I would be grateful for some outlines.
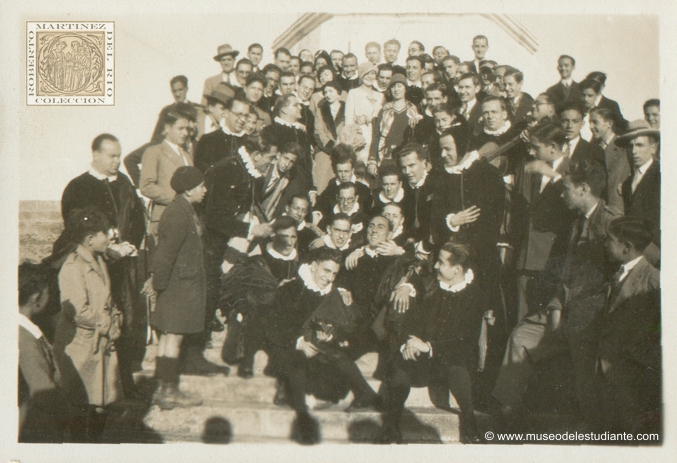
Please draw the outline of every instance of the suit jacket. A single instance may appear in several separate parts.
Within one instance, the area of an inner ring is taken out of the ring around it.
[[[178,167],[186,165],[181,158],[167,143],[164,142],[150,147],[143,153],[140,184],[139,188],[142,194],[153,201],[150,222],[159,222],[160,218],[166,207],[174,198],[175,192],[170,185],[171,178]],[[186,152],[185,157],[187,165],[193,166],[193,160],[191,154]]]
[[[541,193],[541,174],[531,174],[531,190],[527,199],[527,208],[529,229],[521,248],[517,264],[518,270],[545,270],[548,259],[563,256],[566,250],[568,233],[573,219],[573,214],[567,208],[561,196],[563,187],[561,180],[556,183],[549,182]],[[569,168],[569,161],[566,156],[556,171],[561,175],[565,175]]]
[[[210,168],[220,161],[236,154],[238,149],[243,145],[243,137],[239,137],[231,134],[226,134],[221,128],[219,130],[212,132],[201,137],[195,153],[195,166],[204,173]]]
[[[569,103],[580,103],[582,94],[579,84],[573,80],[567,96],[567,90],[560,81],[546,90],[546,93],[550,95],[553,99],[558,112],[560,111],[562,107]]]
[[[653,243],[660,248],[660,195],[661,181],[660,166],[657,161],[654,161],[645,174],[633,194],[631,188],[632,180],[634,174],[631,173],[624,182],[622,186],[622,193],[626,216],[635,216],[649,221],[652,225]]]
[[[341,133],[345,124],[345,103],[340,100],[340,108],[334,120],[328,102],[323,98],[318,104],[316,113],[315,124],[315,130],[314,135],[317,146],[323,151],[328,153],[335,145],[338,141],[339,134]]]
[[[660,396],[661,356],[661,306],[659,280],[661,275],[643,257],[626,277],[620,286],[611,286],[606,311],[599,317],[599,334],[598,367],[604,375],[605,379],[613,384],[636,388],[641,391],[638,397],[640,401],[650,400],[652,395]]]
[[[605,256],[604,244],[610,223],[621,214],[607,205],[604,200],[600,199],[596,208],[587,220],[582,214],[577,217],[571,231],[565,256],[561,260],[551,259],[548,263],[550,274],[561,282],[548,306],[562,309],[564,318],[563,327],[568,332],[578,332],[589,326],[604,307],[609,270]],[[547,324],[547,313],[540,312],[529,317],[530,322]]]
[[[341,74],[337,78],[337,80],[340,84],[343,90],[343,91],[348,92],[353,89],[357,88],[361,85],[360,83],[360,79],[358,78],[352,79],[348,79],[344,78]]]
[[[600,102],[596,107],[601,108],[608,109],[612,111],[614,118],[614,129],[615,133],[624,133],[627,128],[628,121],[624,118],[621,112],[619,105],[616,101],[609,99],[602,95]]]
[[[478,98],[475,104],[472,109],[468,115],[467,121],[471,130],[473,135],[478,135],[482,133],[484,128],[482,117],[481,101]]]
[[[576,162],[580,162],[580,160],[585,159],[592,160],[597,162],[604,166],[606,165],[605,154],[604,152],[598,144],[592,143],[587,141],[580,137],[579,140],[573,153],[571,153],[570,159],[572,163]]]
[[[513,124],[520,122],[526,119],[527,115],[531,110],[534,99],[527,93],[522,92],[521,97],[518,104],[516,108],[514,108],[510,100],[506,97],[506,106],[508,109],[510,119]]]
[[[614,143],[618,136],[614,136],[604,151],[605,157],[605,162],[607,173],[607,188],[605,193],[608,206],[613,208],[622,214],[624,211],[624,206],[622,194],[622,184],[627,179],[630,174],[630,167],[625,149],[618,146]]]

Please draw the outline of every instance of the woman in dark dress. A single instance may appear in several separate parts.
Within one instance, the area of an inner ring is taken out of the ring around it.
[[[184,335],[202,332],[204,328],[206,297],[206,276],[204,266],[200,222],[192,206],[201,202],[207,190],[204,185],[204,176],[198,169],[191,166],[184,166],[177,169],[171,180],[171,185],[177,194],[165,211],[159,223],[159,238],[151,269],[151,276],[144,286],[143,293],[157,298],[156,309],[151,316],[151,324],[160,334],[156,364],[156,376],[160,384],[154,402],[163,409],[196,406],[202,403],[199,398],[182,392],[178,389],[179,379],[178,367],[180,348]]]

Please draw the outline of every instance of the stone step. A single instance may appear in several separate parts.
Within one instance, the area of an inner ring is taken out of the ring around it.
[[[276,389],[275,384],[277,379],[256,374],[253,378],[245,379],[237,377],[233,369],[230,376],[218,376],[210,377],[186,375],[181,375],[181,389],[198,395],[206,400],[221,400],[226,402],[235,403],[272,404]],[[429,395],[428,388],[412,388],[405,405],[409,407],[426,407],[431,408],[435,406]],[[379,392],[381,387],[381,381],[365,375],[367,381],[374,391]],[[353,394],[350,393],[336,405],[344,410],[353,401]],[[149,370],[137,372],[137,381],[139,377],[152,378],[154,372]],[[453,397],[449,394],[449,404],[453,409],[458,407]]]
[[[23,200],[19,202],[19,211],[55,211],[60,212],[60,201],[56,200],[52,201],[30,200]]]
[[[24,221],[20,221],[19,226],[19,232],[20,236],[28,236],[37,241],[42,242],[56,239],[61,233],[63,229],[63,225],[61,222],[51,221],[36,221],[32,222]]]
[[[163,410],[156,406],[151,406],[142,422],[149,432],[161,437],[165,441],[196,441],[203,440],[202,435],[214,435],[216,429],[229,430],[230,435],[236,439],[286,439],[290,437],[295,414],[292,409],[260,404],[236,404],[224,401],[206,400],[203,405],[198,407]],[[459,416],[449,411],[427,408],[407,408],[402,416],[401,427],[404,441],[410,443],[448,443],[459,442]],[[323,410],[314,410],[310,413],[319,421],[322,441],[341,442],[370,442],[381,425],[381,415],[376,412],[345,413],[339,406]],[[124,432],[124,429],[118,428],[117,433]]]

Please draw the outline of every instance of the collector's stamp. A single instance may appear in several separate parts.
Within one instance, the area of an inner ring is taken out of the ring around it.
[[[115,105],[115,42],[114,21],[80,21],[66,22],[44,21],[27,22],[26,38],[27,44],[26,105]]]

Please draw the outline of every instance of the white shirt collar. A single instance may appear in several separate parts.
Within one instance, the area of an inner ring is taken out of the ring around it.
[[[261,177],[262,173],[257,170],[251,158],[250,154],[246,150],[245,146],[241,146],[238,151],[238,153],[248,172],[252,177],[257,178]]]
[[[358,73],[356,72],[350,77],[346,77],[344,73],[342,71],[341,76],[342,79],[352,81],[358,79],[359,77]]]
[[[468,285],[472,283],[474,279],[474,275],[471,269],[467,269],[464,276],[464,281],[456,284],[450,285],[439,280],[439,285],[442,290],[454,293],[458,292],[464,289]]]
[[[415,82],[409,81],[407,78],[407,83],[409,87],[414,87],[421,88],[421,81],[419,80]]]
[[[347,214],[348,216],[352,216],[358,212],[360,207],[359,203],[360,202],[356,201],[351,209]],[[337,214],[342,212],[340,209],[338,204],[336,204],[333,210],[334,213]]]
[[[164,141],[176,154],[180,156],[182,154],[180,154],[181,152],[179,146],[171,142],[165,138]]]
[[[391,239],[393,239],[393,240],[399,236],[403,233],[403,224],[400,224],[393,232]]]
[[[476,104],[478,99],[474,98],[472,100],[466,103],[466,112],[469,114]]]
[[[565,157],[566,156],[563,156],[553,161],[553,167],[552,165],[553,170],[557,171],[558,168],[562,163]]]
[[[596,99],[593,106],[598,107],[603,97],[603,95],[601,94],[599,94]]]
[[[332,249],[336,249],[340,251],[343,251],[348,249],[350,244],[351,237],[347,240],[345,244],[340,248],[337,247],[332,240],[330,235],[326,234],[325,236],[324,234],[323,240],[326,246]]]
[[[297,228],[297,231],[299,231],[303,230],[306,226],[306,222],[304,221],[303,221],[299,223],[296,228]],[[290,216],[286,213],[283,213],[282,216]]]
[[[642,177],[653,163],[653,158],[651,159],[641,166],[637,168],[637,169]]]
[[[362,247],[364,251],[369,257],[374,258],[378,256],[378,253],[374,250],[373,250],[367,245],[366,245]]]
[[[356,183],[357,181],[356,175],[353,173],[350,178],[349,182]],[[335,177],[335,182],[338,187],[341,183],[338,177]]]
[[[634,267],[636,266],[643,257],[644,256],[640,256],[627,263],[622,265],[621,268],[623,272],[619,278],[619,281],[623,281]]]
[[[294,260],[297,256],[297,252],[295,248],[291,250],[293,251],[287,256],[285,256],[276,251],[273,247],[273,243],[269,242],[266,247],[267,252],[272,257],[279,260],[288,261]]]
[[[415,189],[417,189],[423,186],[427,177],[428,173],[427,170],[424,170],[424,172],[421,178],[413,187]]]
[[[117,180],[117,174],[113,176],[107,176],[98,172],[91,165],[88,172],[91,176],[92,176],[99,180],[107,180],[108,182],[112,182]]]
[[[39,327],[33,323],[30,319],[23,314],[19,313],[19,318],[18,320],[19,326],[24,327],[28,332],[36,338],[34,339],[39,339],[44,336]]]
[[[599,204],[597,201],[591,209],[586,212],[585,217],[587,219],[589,219],[593,213],[594,213],[597,208]]]
[[[284,120],[279,117],[275,117],[274,122],[278,123],[278,124],[297,129],[301,130],[305,132],[306,131],[306,127],[302,124],[298,122],[291,123]]]
[[[561,83],[565,85],[566,86],[570,87],[571,86],[573,82],[573,78],[569,77],[571,78],[563,79],[561,79]]]
[[[306,288],[321,295],[325,295],[329,293],[332,288],[332,283],[328,284],[325,288],[321,289],[315,282],[311,273],[310,268],[310,264],[302,264],[299,268],[298,273]]]
[[[383,191],[382,190],[379,194],[379,198],[384,204],[393,203],[398,203],[402,200],[404,196],[404,192],[403,188],[399,188],[398,192],[394,198],[392,200],[386,197]]]
[[[569,157],[572,156],[575,150],[577,145],[581,138],[579,134],[576,138],[569,140],[568,139],[566,143],[569,145]]]
[[[485,134],[493,136],[499,136],[505,133],[509,130],[511,126],[511,122],[508,120],[506,120],[503,125],[499,128],[495,130],[489,130],[489,129],[485,127],[484,130]]]

